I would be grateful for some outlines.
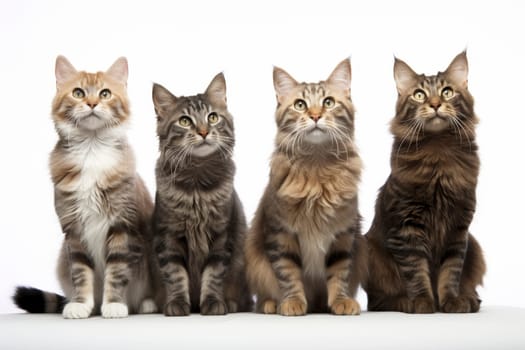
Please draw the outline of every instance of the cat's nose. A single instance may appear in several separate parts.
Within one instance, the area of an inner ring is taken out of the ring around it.
[[[435,96],[433,97],[431,97],[429,101],[430,106],[437,111],[438,109],[441,105],[441,101],[439,97]]]
[[[310,118],[315,122],[317,123],[317,122],[321,117],[321,115],[319,114],[310,114]]]
[[[208,134],[208,131],[205,129],[200,129],[199,131],[198,129],[198,134],[201,135],[204,140]]]
[[[97,103],[95,102],[88,102],[87,105],[92,109],[94,109],[97,105]]]

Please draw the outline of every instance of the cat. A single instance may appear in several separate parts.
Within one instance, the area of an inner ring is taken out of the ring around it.
[[[257,300],[256,312],[270,314],[277,313],[288,316],[302,315],[313,312],[331,312],[335,314],[358,315],[361,309],[354,297],[361,279],[366,272],[366,248],[361,231],[361,219],[358,209],[358,186],[362,165],[353,140],[354,128],[354,109],[350,94],[351,70],[350,61],[346,58],[336,67],[327,80],[316,83],[299,83],[281,68],[274,67],[273,78],[277,98],[276,121],[278,129],[270,169],[270,178],[248,233],[245,251],[246,255],[248,283]]]
[[[475,141],[475,126],[478,121],[473,109],[473,99],[467,87],[468,67],[466,51],[456,56],[445,71],[432,76],[418,75],[403,61],[395,58],[394,73],[398,94],[395,116],[391,123],[391,131],[394,136],[391,158],[391,173],[378,195],[373,223],[366,236],[369,249],[369,280],[363,284],[368,296],[368,311],[399,311],[409,313],[431,313],[438,311],[449,313],[477,312],[481,304],[475,287],[481,285],[485,269],[485,263],[480,246],[468,230],[474,214],[476,202],[476,187],[479,168],[478,146]]]
[[[235,167],[232,157],[234,145],[234,127],[232,115],[228,111],[226,100],[226,82],[221,72],[211,82],[204,94],[177,97],[159,84],[153,85],[153,100],[156,113],[160,155],[156,167],[157,188],[153,218],[154,242],[166,295],[166,301],[163,312],[167,316],[183,316],[193,312],[199,312],[204,315],[221,315],[232,312],[249,311],[251,302],[246,283],[242,250],[246,229],[246,223],[241,202],[233,186]]]
[[[59,256],[57,272],[65,297],[33,288],[20,287],[15,291],[14,301],[21,308],[31,312],[61,312],[65,318],[86,318],[93,314],[100,314],[105,318],[116,318],[125,317],[130,313],[151,313],[158,309],[162,296],[155,292],[155,283],[160,283],[159,273],[155,269],[151,231],[148,227],[153,208],[152,200],[142,180],[136,172],[133,152],[126,138],[126,129],[130,116],[127,88],[128,64],[124,57],[119,58],[106,72],[89,73],[76,70],[64,56],[57,56],[55,70],[57,91],[52,106],[52,116],[59,139],[50,157],[50,167],[55,197],[55,209],[65,236]]]

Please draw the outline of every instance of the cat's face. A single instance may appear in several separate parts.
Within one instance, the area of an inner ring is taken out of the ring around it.
[[[113,65],[105,72],[89,73],[77,71],[65,57],[59,56],[56,61],[55,73],[56,77],[57,92],[53,102],[53,117],[58,129],[68,134],[74,131],[95,131],[113,127],[121,124],[129,118],[129,106],[126,91],[126,86],[128,71],[127,60],[123,57],[117,59]]]
[[[473,131],[473,127],[476,122],[473,111],[473,99],[467,89],[468,63],[465,51],[454,59],[445,72],[439,72],[435,76],[418,75],[403,61],[396,59],[394,66],[394,75],[398,92],[397,113],[392,126],[392,130],[397,136],[410,138],[417,137],[423,133],[432,134],[451,132],[468,135]]]
[[[158,83],[153,85],[153,100],[158,120],[157,132],[159,137],[160,150],[167,156],[181,160],[190,157],[206,157],[212,155],[232,156],[234,142],[234,135],[233,120],[227,109],[226,100],[226,86],[224,77],[221,72],[212,81],[204,94],[185,97],[176,97]]]
[[[353,128],[353,108],[350,96],[351,69],[349,60],[346,59],[339,64],[327,80],[316,83],[298,83],[290,75],[280,68],[275,67],[273,72],[274,84],[278,102],[276,117],[278,132],[276,141],[279,148],[289,154],[308,153],[313,151],[328,150],[332,152],[348,152],[352,144]]]

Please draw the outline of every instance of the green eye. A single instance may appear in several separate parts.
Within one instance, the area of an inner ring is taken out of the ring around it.
[[[302,111],[306,110],[307,105],[305,101],[301,99],[297,99],[294,103],[294,108],[298,111]]]
[[[99,96],[102,99],[109,99],[111,96],[112,95],[110,90],[108,89],[102,89],[104,90],[100,91]]]
[[[331,97],[326,97],[323,101],[323,107],[328,108],[333,108],[335,105],[335,100]]]
[[[413,97],[416,101],[421,102],[425,101],[427,97],[425,92],[423,90],[419,89],[418,89],[413,93]]]
[[[189,127],[192,123],[191,119],[187,116],[181,116],[178,122],[180,126],[185,127]]]
[[[75,88],[72,93],[73,97],[80,99],[85,97],[85,92],[80,88]]]
[[[219,120],[219,115],[218,117],[217,113],[213,112],[208,115],[208,121],[210,124],[214,124],[218,122]]]
[[[454,96],[454,92],[452,88],[448,87],[445,87],[442,91],[441,93],[442,97],[448,100]]]

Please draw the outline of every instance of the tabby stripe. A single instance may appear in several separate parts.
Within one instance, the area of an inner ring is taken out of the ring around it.
[[[71,261],[74,263],[79,263],[87,266],[92,269],[94,269],[94,264],[93,262],[85,253],[81,252],[72,252],[70,255]]]
[[[127,263],[129,260],[129,255],[128,255],[124,253],[110,253],[106,258],[106,262],[107,264],[120,263]]]
[[[159,261],[159,265],[160,267],[164,267],[170,263],[176,264],[180,265],[185,266],[185,260],[182,256],[174,254],[170,254],[166,256],[159,256],[158,261]]]
[[[340,261],[348,259],[348,260],[352,259],[352,252],[348,251],[337,250],[332,252],[326,257],[325,262],[325,267],[329,267]]]

